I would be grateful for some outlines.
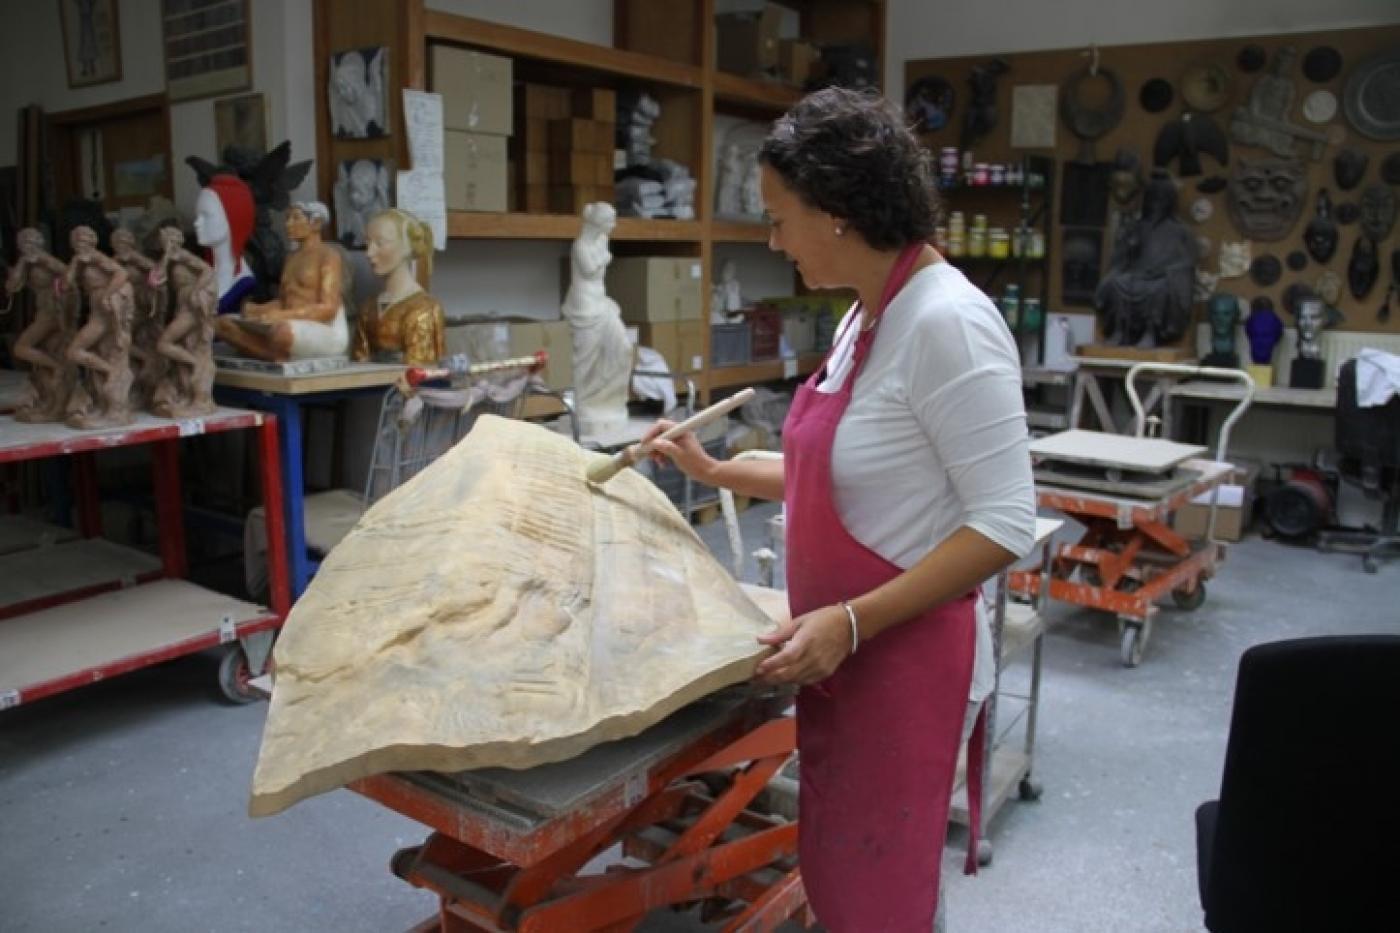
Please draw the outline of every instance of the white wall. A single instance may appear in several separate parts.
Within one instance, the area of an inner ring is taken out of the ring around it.
[[[164,88],[160,0],[123,0],[119,3],[122,81],[74,90],[68,88],[61,41],[58,3],[29,0],[0,0],[4,6],[4,28],[0,32],[0,165],[14,165],[17,158],[17,110],[34,103],[50,113],[88,107],[162,92]],[[315,107],[312,54],[313,37],[311,0],[251,0],[253,63],[253,91],[264,93],[268,110],[270,144],[291,138],[294,161],[315,157]],[[194,173],[183,162],[189,154],[215,160],[213,97],[171,105],[171,154],[177,208],[191,214],[198,188]],[[313,197],[315,171],[296,196]]]
[[[905,60],[962,56],[978,54],[1141,43],[1287,33],[1400,23],[1400,3],[1395,0],[1127,0],[1002,0],[988,3],[933,3],[926,0],[889,0],[887,7],[886,88],[891,97],[902,99]]]

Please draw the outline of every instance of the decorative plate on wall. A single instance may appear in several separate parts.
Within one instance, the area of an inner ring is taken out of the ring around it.
[[[1371,58],[1357,67],[1347,82],[1344,94],[1344,108],[1347,119],[1357,131],[1372,139],[1386,141],[1400,139],[1400,50],[1393,50]]]

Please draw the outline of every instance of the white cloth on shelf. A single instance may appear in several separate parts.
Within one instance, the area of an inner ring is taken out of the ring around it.
[[[663,412],[670,412],[676,407],[677,401],[674,380],[670,375],[637,375],[638,372],[668,374],[672,372],[668,362],[660,352],[652,347],[638,347],[638,362],[632,378],[632,389],[640,397],[645,399],[660,400],[663,404]]]
[[[1358,406],[1364,408],[1381,406],[1400,393],[1400,356],[1371,348],[1363,348],[1356,358],[1355,374]]]

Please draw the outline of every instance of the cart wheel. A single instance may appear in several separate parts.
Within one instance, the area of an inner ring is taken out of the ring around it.
[[[252,679],[246,656],[241,646],[235,643],[229,646],[220,662],[218,673],[218,683],[222,696],[230,703],[240,705],[253,702],[261,698],[251,688],[250,683]]]
[[[982,838],[978,840],[977,849],[977,863],[979,867],[986,867],[992,864],[994,852],[992,843],[987,838]]]
[[[1172,591],[1172,598],[1177,607],[1185,611],[1193,611],[1198,608],[1204,603],[1206,596],[1206,586],[1204,581],[1198,581],[1195,589],[1189,591],[1183,588],[1179,588]]]
[[[1135,668],[1141,663],[1145,648],[1142,623],[1134,622],[1124,622],[1120,642],[1120,656],[1124,667]]]
[[[1018,785],[1018,795],[1020,800],[1028,802],[1035,802],[1041,799],[1043,792],[1043,787],[1039,782],[1033,781],[1029,776],[1021,779]]]

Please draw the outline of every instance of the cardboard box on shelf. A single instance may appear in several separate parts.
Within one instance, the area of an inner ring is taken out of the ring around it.
[[[430,88],[443,96],[443,116],[445,129],[509,137],[513,131],[512,77],[513,67],[511,59],[447,45],[431,45],[430,50]]]
[[[704,369],[706,351],[705,342],[707,331],[706,321],[696,319],[677,321],[678,343],[678,355],[680,359],[680,371],[684,373],[693,373]]]
[[[533,213],[550,213],[549,186],[542,184],[528,184],[521,187],[518,208],[524,212]]]
[[[549,154],[544,151],[527,151],[521,153],[518,160],[521,167],[518,173],[518,177],[522,185],[547,185],[550,180],[550,161]]]
[[[573,91],[571,113],[560,115],[598,120],[610,123],[616,121],[616,92],[606,88],[578,88]]]
[[[783,11],[773,3],[768,3],[760,13],[737,13],[716,15],[716,65],[722,71],[750,77],[756,77],[773,73],[778,65],[779,31]]]
[[[1226,541],[1239,541],[1248,527],[1252,508],[1252,492],[1243,486],[1235,484],[1222,484],[1218,490],[1215,539]],[[1200,539],[1205,537],[1209,518],[1211,492],[1206,492],[1197,497],[1190,503],[1176,511],[1173,516],[1172,526],[1177,533],[1189,539]]]
[[[638,322],[697,321],[701,319],[704,294],[699,258],[651,257],[620,257],[613,260],[606,273],[607,292],[621,307],[623,320]]]
[[[784,82],[801,87],[813,76],[814,69],[820,58],[820,52],[814,44],[803,40],[791,39],[781,39],[778,44],[778,73]]]
[[[549,125],[552,118],[545,118],[527,117],[521,123],[519,138],[519,148],[525,152],[547,153],[550,149],[549,140]]]
[[[507,210],[508,163],[506,153],[506,141],[505,137],[448,130],[444,135],[445,162],[443,171],[448,210],[479,211],[494,212]]]

